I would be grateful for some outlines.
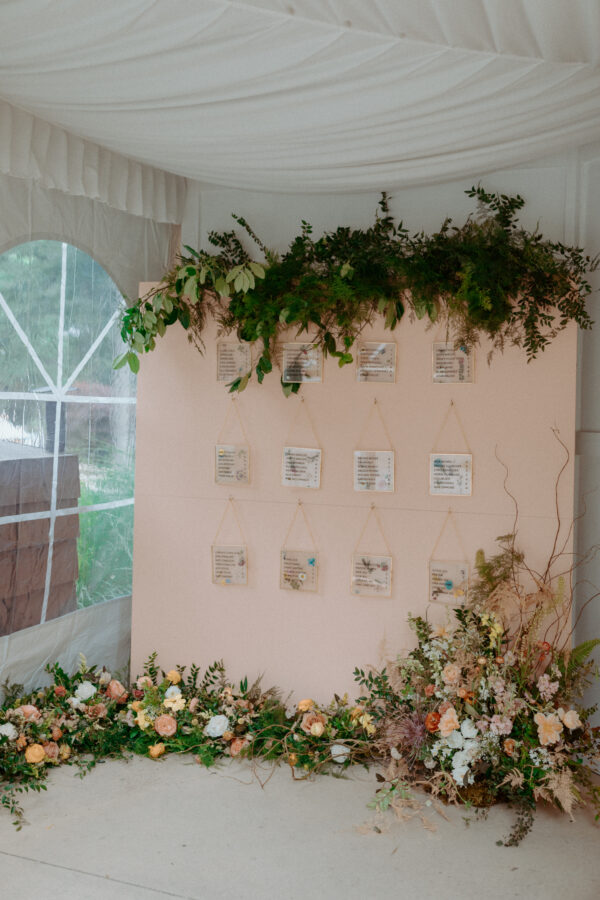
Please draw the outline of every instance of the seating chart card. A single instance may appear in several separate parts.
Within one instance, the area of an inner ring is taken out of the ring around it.
[[[396,370],[396,342],[359,342],[357,350],[357,382],[395,382]]]
[[[284,343],[283,348],[283,367],[282,381],[288,383],[300,383],[321,382],[323,361],[322,348],[309,343]]]
[[[392,556],[378,556],[361,553],[354,553],[352,557],[351,586],[351,593],[359,596],[391,597],[392,571]]]
[[[433,342],[433,383],[473,383],[474,379],[473,350],[464,346],[457,347],[453,342]]]
[[[472,492],[472,457],[471,453],[457,454],[449,454],[431,453],[430,458],[430,495],[470,496]]]
[[[283,548],[281,552],[280,563],[280,588],[291,590],[311,592],[317,591],[318,571],[318,554],[313,550],[305,551]]]
[[[467,599],[469,575],[469,564],[465,561],[445,561],[429,560],[429,590],[430,602],[460,606]]]
[[[316,489],[320,487],[321,461],[322,451],[317,448],[304,448],[287,446],[283,448],[282,463],[282,486]]]
[[[247,585],[247,548],[243,545],[212,545],[212,579],[214,584],[221,585]]]
[[[394,492],[394,450],[382,451],[354,450],[354,491],[363,491]]]
[[[252,366],[251,359],[251,349],[249,343],[239,343],[220,341],[217,344],[217,381],[229,383],[249,372]]]
[[[247,445],[239,444],[226,444],[220,443],[215,445],[215,483],[220,484],[248,484],[250,480],[249,469],[249,449]]]

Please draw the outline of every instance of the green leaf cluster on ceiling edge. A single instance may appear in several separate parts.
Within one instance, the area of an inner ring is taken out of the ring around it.
[[[232,216],[260,252],[261,262],[254,260],[234,230],[208,234],[212,252],[187,248],[156,288],[123,311],[120,332],[128,349],[114,361],[115,368],[128,364],[137,373],[141,354],[155,349],[157,337],[163,336],[170,325],[179,322],[187,331],[190,342],[203,352],[203,334],[209,315],[217,320],[221,334],[233,334],[255,346],[250,371],[230,384],[230,391],[242,391],[255,374],[259,384],[273,369],[282,334],[293,329],[343,366],[353,361],[352,349],[362,330],[382,316],[386,330],[393,331],[404,316],[445,325],[447,339],[471,347],[488,338],[494,351],[511,344],[521,346],[530,361],[572,320],[585,330],[593,325],[585,303],[592,289],[587,277],[598,266],[598,256],[590,257],[580,248],[548,240],[537,229],[530,233],[519,224],[517,214],[526,201],[520,196],[491,193],[478,186],[464,192],[477,201],[477,211],[459,228],[447,217],[437,233],[411,233],[390,215],[387,194],[382,195],[373,225],[365,230],[340,227],[314,240],[311,226],[303,220],[301,231],[282,255],[269,249],[241,216]],[[281,383],[286,395],[297,392],[300,385]]]

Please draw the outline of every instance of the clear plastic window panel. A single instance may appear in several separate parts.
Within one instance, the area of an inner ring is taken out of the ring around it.
[[[135,448],[135,379],[127,369],[114,370],[111,363],[121,348],[118,320],[121,296],[110,276],[89,256],[73,246],[53,241],[34,241],[0,254],[0,634],[6,634],[47,621],[82,607],[131,593],[134,452]]]

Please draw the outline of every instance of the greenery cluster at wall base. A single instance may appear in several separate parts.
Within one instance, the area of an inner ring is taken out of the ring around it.
[[[121,334],[129,349],[114,362],[115,368],[127,364],[137,373],[140,354],[155,349],[157,336],[163,336],[169,326],[179,321],[198,350],[203,351],[203,332],[209,315],[215,317],[223,334],[234,333],[241,340],[258,344],[250,371],[230,384],[230,391],[242,391],[254,374],[260,383],[272,370],[280,334],[292,327],[343,365],[353,362],[352,347],[364,327],[382,315],[386,329],[393,330],[405,314],[446,325],[449,338],[471,347],[485,337],[500,351],[508,343],[523,347],[528,359],[533,359],[571,320],[586,330],[593,324],[585,306],[591,287],[587,277],[598,265],[598,257],[587,256],[582,249],[547,240],[539,231],[529,232],[518,224],[517,213],[525,203],[522,197],[487,192],[480,185],[465,192],[477,201],[478,211],[459,228],[446,218],[438,232],[412,234],[390,216],[387,196],[383,193],[374,224],[366,230],[342,227],[315,240],[307,222],[282,256],[267,248],[242,217],[233,217],[255,244],[265,263],[255,262],[234,231],[208,235],[215,252],[188,250],[157,288],[123,311]],[[298,391],[299,384],[282,384],[285,394]]]

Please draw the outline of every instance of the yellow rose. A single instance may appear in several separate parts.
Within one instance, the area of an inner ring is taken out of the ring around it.
[[[372,716],[369,714],[363,714],[359,719],[360,723],[369,736],[371,736],[375,733],[376,729],[372,722]]]
[[[176,670],[171,670],[166,674],[166,678],[173,684],[177,684],[181,682],[181,674]]]
[[[297,708],[299,712],[306,712],[310,710],[314,706],[314,702],[311,698],[307,698],[302,700],[298,703]]]
[[[144,710],[140,710],[137,715],[135,721],[138,726],[142,729],[146,728],[152,723],[145,714]]]
[[[46,757],[45,751],[42,745],[35,743],[28,746],[25,752],[25,758],[28,763],[39,763]]]
[[[71,755],[71,748],[66,744],[61,744],[59,747],[59,755],[61,760],[65,761],[69,759]]]
[[[177,697],[166,698],[163,702],[165,707],[170,709],[175,712],[179,711],[185,708],[186,702],[183,696],[180,695]]]
[[[163,742],[155,744],[149,747],[149,754],[151,758],[155,759],[161,757],[165,752],[165,746]]]
[[[316,721],[311,725],[310,732],[311,736],[320,737],[324,732],[324,723],[320,721]]]
[[[354,707],[351,711],[351,718],[353,719],[357,719],[363,712],[363,707],[359,705],[359,706]]]
[[[143,709],[143,705],[141,701],[137,700],[139,701],[135,701],[131,704],[131,708],[134,712],[138,712]]]

